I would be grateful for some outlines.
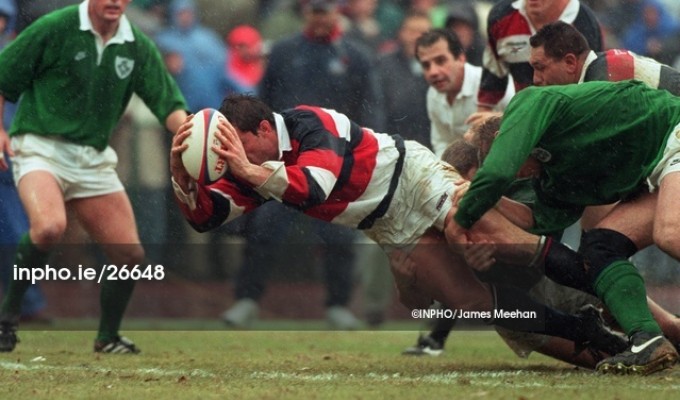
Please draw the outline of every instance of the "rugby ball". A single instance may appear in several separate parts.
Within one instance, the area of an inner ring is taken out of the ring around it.
[[[227,172],[228,166],[226,162],[220,158],[212,149],[213,145],[220,145],[220,141],[216,138],[217,126],[220,118],[226,119],[223,114],[214,109],[206,108],[196,113],[191,120],[193,124],[190,135],[185,139],[184,143],[188,144],[188,148],[182,153],[182,162],[189,175],[199,183],[205,185],[211,184],[217,181]]]

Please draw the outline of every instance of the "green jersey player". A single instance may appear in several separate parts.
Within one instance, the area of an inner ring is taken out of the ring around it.
[[[155,115],[171,132],[175,132],[186,117],[186,102],[165,67],[160,54],[151,40],[129,22],[123,13],[131,0],[86,0],[79,5],[69,6],[44,16],[29,26],[0,54],[0,116],[5,100],[21,102],[10,130],[11,144],[7,133],[0,127],[0,154],[5,152],[14,157],[14,176],[23,205],[29,218],[30,229],[19,242],[16,265],[25,268],[45,268],[50,249],[60,242],[66,228],[66,203],[71,208],[92,239],[102,245],[111,262],[119,266],[141,264],[144,257],[130,203],[115,170],[118,156],[108,145],[109,137],[133,94],[139,95]],[[135,353],[139,351],[133,343],[119,335],[121,320],[134,286],[133,280],[108,280],[102,282],[100,327],[95,343],[95,352]],[[16,330],[21,301],[30,281],[16,280],[11,283],[0,310],[0,351],[12,351],[17,343]],[[0,158],[0,169],[7,169],[5,161]]]
[[[638,250],[654,243],[676,258],[680,258],[680,217],[673,207],[680,195],[680,105],[680,99],[664,91],[652,89],[636,80],[617,83],[593,82],[576,85],[529,88],[517,94],[506,111],[500,130],[490,149],[483,149],[484,162],[459,204],[459,208],[447,231],[450,240],[460,242],[481,216],[495,205],[522,165],[533,163],[538,167],[537,200],[534,206],[535,229],[552,230],[566,227],[579,218],[585,206],[618,202],[614,209],[592,229],[584,234],[581,247],[587,269],[586,273],[593,291],[602,299],[631,340],[631,349],[602,363],[600,369],[643,370],[647,372],[672,364],[677,358],[677,353],[661,334],[646,305],[644,283],[637,270],[627,259]]]

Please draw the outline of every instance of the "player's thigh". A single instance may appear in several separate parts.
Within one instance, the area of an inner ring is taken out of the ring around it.
[[[631,200],[617,203],[608,214],[595,225],[594,228],[614,230],[626,236],[635,243],[638,249],[642,249],[652,244],[653,240],[652,236],[656,211],[657,193],[648,193],[644,192]]]
[[[586,207],[582,216],[580,224],[582,229],[587,231],[591,229],[596,226],[598,222],[602,220],[613,208],[616,204],[607,204],[609,205],[594,206],[590,206]]]
[[[17,188],[19,196],[29,220],[31,230],[42,232],[51,231],[53,236],[61,236],[66,226],[66,213],[62,189],[57,180],[52,173],[44,170],[36,170],[27,173],[20,178]]]
[[[84,229],[88,232],[92,240],[102,245],[108,256],[115,262],[139,262],[143,256],[143,251],[140,242],[132,208],[128,198],[124,190],[112,193],[92,197],[73,199],[70,203]]]
[[[479,281],[473,272],[465,263],[461,256],[451,252],[443,235],[432,230],[427,232],[415,246],[409,255],[416,265],[416,281],[419,289],[451,308],[479,311],[486,311],[491,310],[493,301],[490,289],[488,285]]]
[[[678,211],[680,202],[680,171],[676,171],[666,175],[662,180],[658,192],[658,199],[655,210],[656,214],[654,222],[654,242],[663,250],[670,254],[677,259],[680,259],[680,212]]]

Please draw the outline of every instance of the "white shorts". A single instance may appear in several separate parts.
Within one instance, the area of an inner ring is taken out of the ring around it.
[[[680,171],[680,123],[674,127],[674,129],[666,143],[663,154],[661,159],[648,178],[647,182],[651,192],[660,186],[661,181],[668,173]]]
[[[405,141],[406,152],[402,172],[394,195],[385,215],[375,221],[374,225],[365,231],[366,235],[379,244],[387,253],[391,249],[400,248],[409,251],[431,226],[443,231],[445,218],[452,206],[451,197],[455,190],[455,182],[462,179],[456,170],[436,157],[430,150],[414,141]]]
[[[13,166],[14,179],[17,185],[22,177],[33,171],[46,171],[52,174],[60,186],[66,201],[77,198],[94,197],[124,190],[123,186],[115,170],[118,160],[116,153],[110,146],[103,151],[99,151],[92,147],[72,143],[59,138],[48,137],[32,134],[23,134],[12,137],[11,142],[15,155],[12,160]]]

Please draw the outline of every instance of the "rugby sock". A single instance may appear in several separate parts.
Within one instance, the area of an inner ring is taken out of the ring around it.
[[[457,319],[453,318],[437,318],[433,327],[429,335],[432,339],[439,343],[443,346],[445,343],[452,329],[456,323]]]
[[[634,265],[625,260],[612,263],[604,269],[595,279],[593,286],[597,295],[605,304],[620,326],[629,337],[636,332],[661,333],[661,329],[654,319],[648,307],[645,287],[643,279]]]
[[[15,264],[20,268],[45,268],[49,257],[49,253],[38,249],[31,240],[28,231],[20,239],[17,246],[17,252],[15,258]],[[31,283],[29,279],[15,280],[12,278],[1,306],[0,311],[2,318],[18,318],[21,312],[21,307],[23,298]]]
[[[544,273],[547,277],[560,284],[593,294],[589,279],[585,268],[584,259],[582,255],[563,244],[550,238],[546,246],[550,246],[545,250],[544,267]]]
[[[101,314],[99,328],[96,340],[102,342],[109,342],[115,339],[118,335],[123,316],[134,288],[135,280],[112,280],[104,279],[101,289],[100,296]]]
[[[535,318],[524,316],[510,315],[506,317],[497,316],[492,320],[493,324],[512,330],[517,331],[543,334],[563,338],[577,342],[587,341],[582,319],[573,315],[567,314],[535,300],[526,292],[510,286],[495,285],[496,296],[495,309],[500,311],[511,312],[518,311],[524,313],[535,312]]]

